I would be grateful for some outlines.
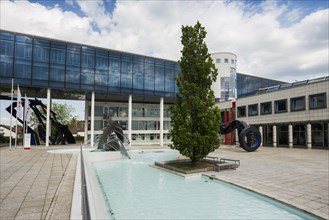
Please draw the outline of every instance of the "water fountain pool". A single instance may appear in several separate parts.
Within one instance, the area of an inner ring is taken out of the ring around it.
[[[102,215],[110,219],[316,219],[316,218],[301,211],[294,209],[283,204],[263,196],[251,192],[242,188],[231,185],[215,179],[212,180],[207,177],[195,176],[192,178],[185,178],[148,166],[156,161],[165,161],[177,158],[179,152],[170,150],[161,152],[150,151],[136,152],[131,153],[132,160],[124,159],[100,160],[91,162],[92,169],[97,181],[94,181],[93,185],[99,188],[99,191],[102,196],[101,201],[97,203],[98,209],[106,213]],[[99,204],[104,207],[100,209]]]

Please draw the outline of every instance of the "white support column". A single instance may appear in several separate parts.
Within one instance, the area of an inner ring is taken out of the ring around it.
[[[311,125],[309,122],[307,125],[307,136],[306,134],[307,138],[307,147],[308,149],[312,149],[312,134]]]
[[[293,127],[290,123],[288,126],[288,136],[289,134],[288,138],[289,144],[289,148],[292,148],[293,146]]]
[[[263,127],[261,126],[259,126],[259,130],[261,137],[261,141],[260,146],[263,146]]]
[[[128,106],[128,133],[129,147],[131,147],[132,133],[132,95],[129,95]]]
[[[84,144],[87,144],[88,138],[88,113],[89,115],[88,110],[88,103],[86,99],[85,102],[85,108],[84,115],[85,113],[84,118],[85,122],[84,127]]]
[[[235,143],[236,147],[240,147],[239,138],[238,130],[236,129],[234,130],[235,136]]]
[[[51,104],[51,90],[49,87],[47,90],[47,103],[46,120],[46,138],[45,136],[46,142],[46,147],[50,146],[49,145],[49,138],[51,134],[50,114]]]
[[[273,125],[273,147],[277,147],[277,129],[276,125]]]
[[[164,133],[163,129],[164,125],[164,100],[162,96],[160,99],[160,146],[163,147],[163,137]]]
[[[91,129],[90,127],[91,133],[90,142],[91,142],[90,144],[92,148],[94,145],[94,121],[95,105],[95,93],[96,92],[92,91],[91,98]]]

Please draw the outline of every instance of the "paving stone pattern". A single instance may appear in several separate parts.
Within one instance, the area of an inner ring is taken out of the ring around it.
[[[1,182],[0,189],[0,219],[69,219],[70,217],[72,199],[77,158],[77,154],[57,154],[47,153],[47,150],[63,148],[63,147],[39,147],[34,147],[30,150],[24,150],[20,147],[9,151],[8,147],[4,147],[0,148],[0,178]]]

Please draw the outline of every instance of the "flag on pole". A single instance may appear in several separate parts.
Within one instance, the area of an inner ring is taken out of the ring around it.
[[[21,93],[18,85],[17,94],[17,114],[16,116],[20,118],[23,118],[23,111],[22,100]]]
[[[26,95],[25,93],[25,121],[28,121],[30,119],[31,113],[31,109],[29,100]]]

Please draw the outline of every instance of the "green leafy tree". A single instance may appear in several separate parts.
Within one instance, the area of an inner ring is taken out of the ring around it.
[[[53,103],[52,106],[51,110],[56,114],[56,117],[57,121],[64,125],[68,125],[71,128],[76,126],[78,121],[77,116],[73,115],[74,111],[75,113],[75,108],[72,106],[67,104]],[[38,124],[35,114],[32,111],[31,117],[28,123],[31,126]],[[38,106],[39,111],[42,113],[44,113],[40,106],[39,108]]]
[[[72,106],[67,104],[53,103],[52,106],[52,111],[56,113],[56,120],[62,124],[70,126],[71,123],[75,123],[76,125],[77,117],[72,114],[73,112],[74,114],[75,110]]]
[[[208,51],[207,45],[204,41],[206,34],[205,28],[198,22],[193,26],[182,26],[182,33],[181,42],[183,46],[181,59],[179,61],[181,71],[176,79],[177,85],[180,93],[176,95],[176,103],[170,106],[172,127],[170,133],[173,143],[170,148],[178,150],[181,154],[190,158],[193,164],[195,163],[219,147],[220,143],[220,135],[219,133],[221,121],[220,109],[215,104],[214,98],[214,93],[211,89],[211,85],[216,79],[218,73]]]

